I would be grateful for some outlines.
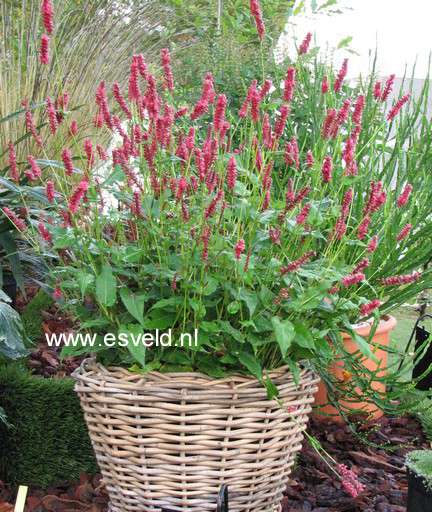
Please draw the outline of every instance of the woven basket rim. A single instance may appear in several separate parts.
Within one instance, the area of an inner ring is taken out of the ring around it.
[[[96,385],[102,385],[123,383],[127,387],[133,386],[149,388],[154,387],[167,389],[180,386],[210,391],[215,388],[219,391],[225,390],[230,392],[234,389],[238,392],[242,391],[249,393],[253,390],[265,390],[261,382],[254,376],[238,373],[234,373],[224,377],[214,377],[198,372],[170,372],[164,373],[153,371],[143,375],[138,372],[134,372],[122,367],[114,366],[105,367],[93,357],[84,359],[79,367],[72,373],[72,377],[78,382]],[[282,385],[290,381],[296,387],[291,369],[287,364],[264,373],[277,385]],[[300,369],[299,384],[306,380],[320,381],[312,368],[306,365],[304,360],[296,364]],[[292,379],[286,379],[289,374]]]

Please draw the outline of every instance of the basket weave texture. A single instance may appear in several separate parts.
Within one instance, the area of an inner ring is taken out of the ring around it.
[[[87,359],[75,373],[75,388],[80,398],[98,463],[109,493],[111,512],[136,512],[159,511],[163,508],[185,512],[203,512],[216,510],[217,495],[223,482],[229,485],[229,510],[245,512],[278,512],[287,481],[303,438],[301,426],[306,424],[319,380],[311,369],[301,368],[299,386],[295,384],[292,373],[285,367],[270,372],[269,376],[279,390],[279,397],[287,407],[295,407],[293,414],[299,425],[274,401],[269,401],[265,390],[257,380],[240,374],[218,379],[197,373],[163,373],[152,372],[144,376],[121,368],[106,368]]]

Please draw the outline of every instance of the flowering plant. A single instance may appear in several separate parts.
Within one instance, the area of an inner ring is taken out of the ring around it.
[[[417,223],[429,215],[429,206],[421,202],[409,182],[400,190],[384,190],[383,183],[372,178],[366,191],[355,158],[366,151],[373,155],[375,141],[357,148],[366,99],[360,94],[354,105],[341,92],[347,69],[346,60],[335,78],[328,76],[319,84],[326,112],[314,147],[299,148],[296,132],[302,128],[290,119],[290,105],[295,95],[302,60],[287,69],[282,93],[267,79],[251,82],[241,110],[227,119],[228,98],[215,90],[212,74],[207,75],[200,98],[195,105],[173,104],[174,83],[168,49],[160,55],[163,72],[159,90],[157,76],[150,71],[142,55],[132,56],[126,100],[118,83],[112,85],[113,107],[108,106],[106,82],[101,83],[96,95],[95,127],[119,134],[122,143],[109,156],[101,145],[94,148],[90,138],[84,139],[84,153],[71,157],[79,148],[73,123],[68,126],[72,149],[61,148],[59,160],[32,160],[24,174],[44,183],[46,195],[42,212],[34,202],[27,218],[4,206],[3,214],[34,243],[57,260],[53,271],[56,282],[55,297],[73,311],[83,330],[90,329],[99,336],[112,333],[117,341],[111,349],[102,344],[65,347],[64,353],[97,352],[101,360],[130,365],[139,370],[196,370],[216,376],[243,370],[263,379],[263,372],[287,363],[295,372],[297,360],[329,361],[342,351],[340,330],[350,333],[358,344],[359,355],[374,358],[368,341],[356,334],[352,325],[373,315],[378,321],[381,307],[403,285],[412,295],[429,284],[428,273],[418,272],[419,262],[414,260],[411,273],[396,273],[409,247],[424,235]],[[119,334],[170,329],[177,340],[181,334],[197,332],[197,346],[151,346],[118,343]],[[61,104],[48,98],[45,106],[52,134],[64,118]],[[393,83],[389,78],[382,92],[374,87],[375,111],[386,98]],[[251,11],[256,20],[261,40],[266,35],[258,3],[251,2]],[[44,2],[43,19],[47,33],[52,34],[50,2]],[[41,63],[49,62],[49,35],[41,39]],[[403,97],[388,114],[388,120],[394,119],[409,96]],[[390,238],[391,254],[380,255],[380,244]],[[299,49],[300,56],[306,55],[311,41],[309,34]],[[394,275],[382,273],[389,260],[396,262]],[[17,165],[10,167],[12,181],[21,179]],[[273,166],[286,170],[274,183]],[[26,123],[33,128],[31,112],[26,106]],[[398,226],[398,233],[388,233],[388,226]],[[13,146],[9,148],[9,162],[14,162]],[[40,146],[36,130],[30,130]]]
[[[383,190],[382,183],[372,181],[368,191],[353,191],[356,179],[355,148],[361,128],[362,102],[359,98],[353,111],[345,100],[339,111],[328,109],[319,141],[301,160],[295,136],[285,137],[295,87],[295,68],[289,66],[275,126],[268,121],[279,90],[270,93],[269,79],[260,87],[253,81],[238,117],[228,120],[224,117],[228,98],[215,92],[211,74],[207,76],[200,100],[190,108],[169,103],[173,84],[169,52],[162,51],[163,82],[161,92],[157,91],[157,81],[140,54],[132,58],[127,101],[118,84],[113,84],[113,96],[126,124],[108,106],[105,82],[100,85],[96,98],[96,124],[120,133],[122,144],[113,150],[108,175],[103,177],[95,165],[95,150],[89,138],[85,140],[81,170],[73,166],[69,148],[61,151],[62,164],[44,163],[54,169],[46,184],[46,199],[52,204],[43,217],[27,219],[31,239],[56,253],[56,298],[64,297],[83,327],[101,334],[172,328],[174,336],[197,331],[198,347],[137,347],[130,343],[125,347],[68,347],[68,352],[99,351],[100,356],[113,362],[138,365],[143,368],[196,370],[217,376],[245,369],[261,379],[263,371],[304,359],[329,360],[334,356],[328,338],[338,344],[340,329],[351,333],[363,355],[374,357],[368,342],[353,331],[352,324],[373,314],[378,318],[380,305],[396,286],[425,282],[425,276],[416,271],[409,274],[378,277],[380,269],[374,267],[374,254],[387,227],[380,225],[380,212],[387,207],[387,219],[397,219],[400,232],[393,235],[394,252],[401,255],[418,235],[412,227],[427,204],[409,208],[408,201],[416,202],[408,183],[399,197]],[[282,159],[288,170],[284,197],[274,192],[272,185],[272,166]],[[342,153],[332,152],[332,134],[342,129],[348,133]],[[21,231],[27,230],[25,219],[6,207],[2,210]],[[335,105],[345,72],[344,66],[333,84]],[[53,133],[57,129],[55,108],[47,101],[47,110]],[[212,108],[214,116],[209,127],[201,122],[201,116]],[[231,144],[234,138],[244,141],[236,148]],[[103,148],[98,148],[100,158],[107,158]],[[140,78],[148,84],[144,94]]]

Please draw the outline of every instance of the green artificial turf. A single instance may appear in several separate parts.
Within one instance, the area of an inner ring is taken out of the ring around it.
[[[24,330],[27,336],[31,341],[35,341],[41,339],[43,335],[42,322],[42,318],[40,314],[40,310],[48,310],[52,305],[54,303],[52,298],[41,288],[31,301],[29,303],[21,315],[21,319]]]
[[[17,363],[0,366],[0,406],[6,413],[8,421],[13,425],[10,429],[0,421],[0,481],[16,485],[32,483],[44,487],[60,482],[78,478],[81,470],[94,474],[99,471],[88,435],[78,397],[73,390],[74,381],[70,378],[57,378],[45,379],[41,377],[32,376]]]

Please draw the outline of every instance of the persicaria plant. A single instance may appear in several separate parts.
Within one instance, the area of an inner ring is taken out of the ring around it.
[[[217,376],[244,370],[262,379],[262,371],[306,359],[331,360],[342,330],[354,334],[362,355],[372,356],[368,342],[354,333],[352,325],[373,315],[378,319],[380,307],[398,286],[422,282],[421,272],[381,277],[382,257],[376,258],[385,226],[381,221],[383,213],[400,227],[394,234],[394,252],[403,254],[416,236],[412,187],[408,182],[400,195],[384,189],[380,181],[371,181],[368,190],[356,188],[358,142],[365,99],[360,95],[354,103],[340,96],[348,62],[344,62],[331,87],[322,87],[322,95],[334,95],[321,125],[319,141],[314,147],[298,148],[297,127],[290,118],[290,104],[296,92],[296,68],[289,65],[282,91],[271,89],[271,80],[251,83],[239,115],[228,114],[229,98],[215,89],[212,74],[207,74],[200,98],[194,106],[174,103],[171,95],[174,87],[169,51],[162,50],[162,79],[152,74],[142,55],[132,57],[127,94],[118,84],[101,83],[96,95],[95,126],[118,134],[122,141],[109,157],[100,145],[97,149],[88,137],[81,146],[79,165],[71,157],[77,148],[76,131],[68,127],[73,146],[61,150],[61,159],[50,169],[45,184],[48,207],[25,218],[8,208],[3,210],[9,219],[45,251],[52,251],[57,295],[72,309],[82,328],[103,334],[172,329],[174,339],[197,330],[198,347],[143,347],[68,347],[67,352],[97,351],[101,359],[144,369],[195,370]],[[67,95],[45,103],[51,132],[57,132]],[[23,172],[32,180],[42,180],[39,161],[29,157],[29,168]],[[20,178],[12,142],[9,147],[11,177],[16,183]],[[273,184],[275,168],[285,171],[277,187]],[[27,110],[27,123],[31,130],[31,113]]]

